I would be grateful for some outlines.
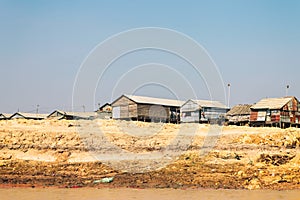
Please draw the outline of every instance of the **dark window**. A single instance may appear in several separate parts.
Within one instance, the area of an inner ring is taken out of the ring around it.
[[[191,116],[191,112],[185,112],[185,116],[187,117]]]

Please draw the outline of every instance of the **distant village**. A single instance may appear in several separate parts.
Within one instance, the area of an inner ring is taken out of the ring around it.
[[[106,103],[94,112],[70,112],[59,110],[55,110],[49,114],[15,112],[14,114],[0,113],[0,120],[26,119],[37,120],[44,120],[55,119],[60,120],[64,119],[69,120],[81,120],[104,119],[127,120],[142,121],[146,122],[181,123],[200,123],[226,125],[248,126],[257,127],[278,127],[282,128],[295,127],[300,128],[300,103],[296,97],[266,98],[262,99],[258,102],[252,105],[247,104],[239,105],[230,108],[218,101],[204,100],[195,100],[191,99],[186,101],[141,96],[127,95],[124,94],[111,103]]]

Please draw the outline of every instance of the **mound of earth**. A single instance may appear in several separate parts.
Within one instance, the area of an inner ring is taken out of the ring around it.
[[[299,189],[300,177],[300,158],[299,154],[300,130],[293,128],[286,129],[268,128],[234,127],[236,126],[219,127],[197,124],[170,124],[107,120],[82,120],[76,121],[58,120],[47,120],[37,121],[21,119],[17,120],[0,121],[0,183],[3,187],[8,186],[37,186],[46,187],[50,186],[63,187],[124,187],[147,188],[199,188],[262,189]]]

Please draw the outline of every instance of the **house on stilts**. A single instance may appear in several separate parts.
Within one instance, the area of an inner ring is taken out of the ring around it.
[[[250,126],[272,126],[284,128],[291,127],[299,127],[300,119],[300,105],[298,99],[295,97],[283,97],[281,98],[266,98],[261,100],[255,104],[251,107],[250,122]]]
[[[228,125],[235,125],[240,126],[249,125],[250,121],[250,116],[251,110],[250,108],[254,105],[250,104],[240,104],[231,108],[226,114],[226,120]]]
[[[222,103],[218,101],[202,100],[196,100],[190,99],[183,104],[180,109],[181,115],[181,122],[186,123],[203,123],[216,124],[214,123],[222,124],[225,120],[225,114],[228,112],[229,108]]]
[[[179,100],[158,98],[143,96],[128,95],[124,94],[115,100],[112,104],[112,119],[129,120],[133,120],[151,122],[161,122],[180,123],[180,107],[184,102]]]

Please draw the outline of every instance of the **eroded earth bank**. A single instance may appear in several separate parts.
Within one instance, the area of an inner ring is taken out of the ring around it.
[[[178,125],[170,124],[101,120],[83,121],[49,120],[37,121],[19,120],[0,121],[0,183],[2,187],[20,186],[37,187],[47,187],[51,186],[60,187],[123,187],[146,188],[210,188],[241,189],[300,189],[300,157],[299,153],[300,129],[291,128],[283,130],[276,128],[226,127],[215,127],[207,125],[191,124]]]

